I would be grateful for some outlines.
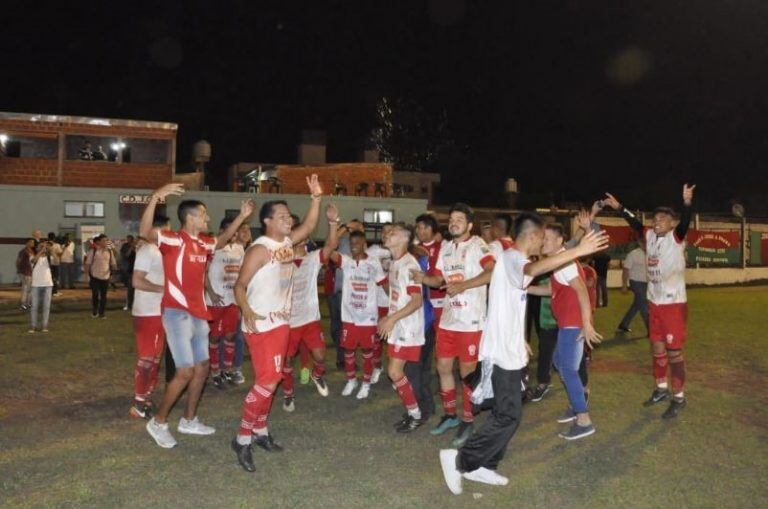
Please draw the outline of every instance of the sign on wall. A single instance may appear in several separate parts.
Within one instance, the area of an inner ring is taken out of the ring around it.
[[[736,231],[710,231],[692,230],[688,232],[686,239],[688,243],[687,250],[688,263],[701,263],[721,265],[735,265],[740,263],[741,259],[741,243],[740,232]]]
[[[119,196],[119,204],[139,204],[144,205],[149,203],[152,194],[123,194]],[[164,203],[164,199],[160,199],[158,203]]]

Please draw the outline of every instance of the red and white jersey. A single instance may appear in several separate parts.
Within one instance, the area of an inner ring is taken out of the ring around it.
[[[658,236],[652,229],[647,229],[646,234],[646,243],[648,282],[648,289],[647,296],[649,301],[658,305],[680,303],[687,302],[685,279],[685,272],[686,262],[685,255],[686,243],[684,239],[677,240],[673,230],[662,236]]]
[[[293,273],[292,286],[292,300],[290,321],[290,327],[295,328],[321,320],[319,307],[317,283],[320,269],[325,262],[322,255],[322,249],[317,249],[300,258],[294,258],[295,269]]]
[[[136,253],[134,267],[134,271],[141,271],[146,272],[146,279],[153,284],[164,285],[164,281],[163,258],[159,249],[155,244],[148,243],[140,246]],[[142,317],[147,316],[161,316],[161,305],[163,294],[136,289],[132,309],[132,316]]]
[[[185,310],[195,317],[206,320],[210,319],[204,296],[204,280],[208,261],[215,251],[216,242],[214,238],[201,234],[196,237],[192,237],[184,231],[175,232],[167,230],[158,232],[157,244],[162,255],[165,278],[165,290],[162,300],[162,308],[172,308]]]
[[[427,250],[428,256],[428,260],[427,275],[434,275],[438,273],[436,266],[443,242],[434,240],[427,243],[422,243],[421,246]],[[446,292],[441,289],[429,288],[429,298],[433,308],[443,308]]]
[[[241,244],[233,242],[220,249],[216,250],[208,268],[208,277],[211,289],[218,295],[222,297],[223,303],[219,306],[226,306],[235,304],[234,291],[234,285],[237,280],[244,256],[245,250]],[[206,292],[206,304],[210,306],[214,305],[209,296]]]
[[[386,276],[378,259],[370,256],[360,260],[355,260],[346,254],[341,254],[341,269],[343,273],[342,304],[341,314],[342,322],[349,323],[360,326],[376,326],[378,322],[378,307],[376,295],[377,287],[386,281]]]
[[[488,245],[495,257],[498,258],[502,252],[513,247],[514,247],[514,241],[509,237],[502,237],[492,241]]]
[[[392,255],[390,251],[379,244],[374,244],[367,248],[366,253],[370,256],[378,259],[380,263],[385,275],[389,273],[391,262],[392,264]],[[379,286],[377,289],[377,306],[384,308],[389,306],[389,297],[383,287]]]
[[[281,243],[266,236],[261,236],[249,246],[249,250],[257,246],[263,246],[268,251],[269,261],[256,272],[248,283],[246,291],[247,303],[254,312],[264,318],[256,322],[256,330],[250,330],[243,320],[242,328],[244,332],[259,333],[268,331],[288,323],[291,304],[292,278],[294,267],[293,261],[294,257],[291,238],[287,236]]]
[[[415,257],[411,253],[407,253],[399,259],[392,261],[388,275],[389,287],[389,315],[402,309],[410,302],[413,295],[420,295],[422,290],[421,285],[415,282],[410,271],[420,272],[421,268]],[[423,309],[419,308],[409,315],[397,321],[387,341],[390,344],[404,346],[422,346],[425,342],[424,330],[425,326]]]
[[[551,307],[553,315],[559,328],[583,328],[583,323],[580,306],[577,293],[570,284],[571,280],[579,278],[584,282],[585,278],[584,272],[581,266],[577,262],[572,262],[555,271],[550,281],[552,291],[551,302]]]
[[[437,273],[442,275],[446,283],[459,282],[471,279],[481,274],[486,264],[494,261],[495,258],[487,244],[479,236],[472,236],[464,242],[444,242],[439,255],[436,267]],[[465,291],[452,297],[446,297],[439,327],[443,329],[462,332],[480,331],[486,318],[487,300],[487,288],[485,284]]]

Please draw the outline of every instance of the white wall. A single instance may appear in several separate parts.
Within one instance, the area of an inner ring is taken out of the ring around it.
[[[690,285],[715,285],[743,283],[762,280],[768,280],[768,267],[749,267],[744,269],[738,268],[692,268],[686,269],[686,282]],[[612,288],[621,288],[621,270],[615,269],[610,269],[608,276],[608,286]]]

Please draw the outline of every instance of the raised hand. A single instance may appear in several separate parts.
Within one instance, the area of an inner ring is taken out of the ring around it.
[[[164,200],[167,196],[171,195],[175,195],[179,196],[185,193],[184,185],[180,183],[169,183],[154,191],[152,194],[161,200]]]
[[[255,206],[251,199],[241,201],[240,214],[243,217],[248,217],[253,213]]]
[[[695,187],[696,189],[696,184],[690,186],[686,183],[683,187],[683,200],[685,205],[691,205]]]
[[[602,209],[604,205],[604,204],[603,200],[598,200],[593,203],[590,215],[593,220]]]
[[[581,240],[578,247],[582,252],[581,256],[585,256],[602,250],[608,247],[609,243],[609,238],[606,232],[602,230],[598,232],[593,230],[588,232]]]
[[[592,219],[591,213],[583,209],[577,215],[576,219],[578,226],[586,232],[590,231],[591,227]]]
[[[314,197],[320,197],[323,193],[317,174],[313,174],[305,179],[306,180],[310,193]]]
[[[621,209],[621,205],[619,201],[611,194],[610,193],[606,193],[606,198],[603,200],[605,204],[609,206],[615,210],[617,210]]]
[[[334,203],[329,203],[326,207],[326,217],[329,222],[336,222],[339,216],[338,209]]]

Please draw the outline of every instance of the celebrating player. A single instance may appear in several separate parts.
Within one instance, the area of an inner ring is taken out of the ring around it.
[[[392,261],[392,253],[385,247],[388,236],[392,231],[395,226],[391,223],[385,223],[381,229],[381,244],[374,244],[368,247],[366,251],[368,255],[378,259],[385,274],[388,274],[390,265]],[[383,339],[377,336],[374,341],[373,356],[373,372],[371,378],[371,383],[374,384],[378,383],[382,370]],[[377,287],[377,301],[379,316],[381,318],[387,315],[389,311],[389,296],[383,286]]]

